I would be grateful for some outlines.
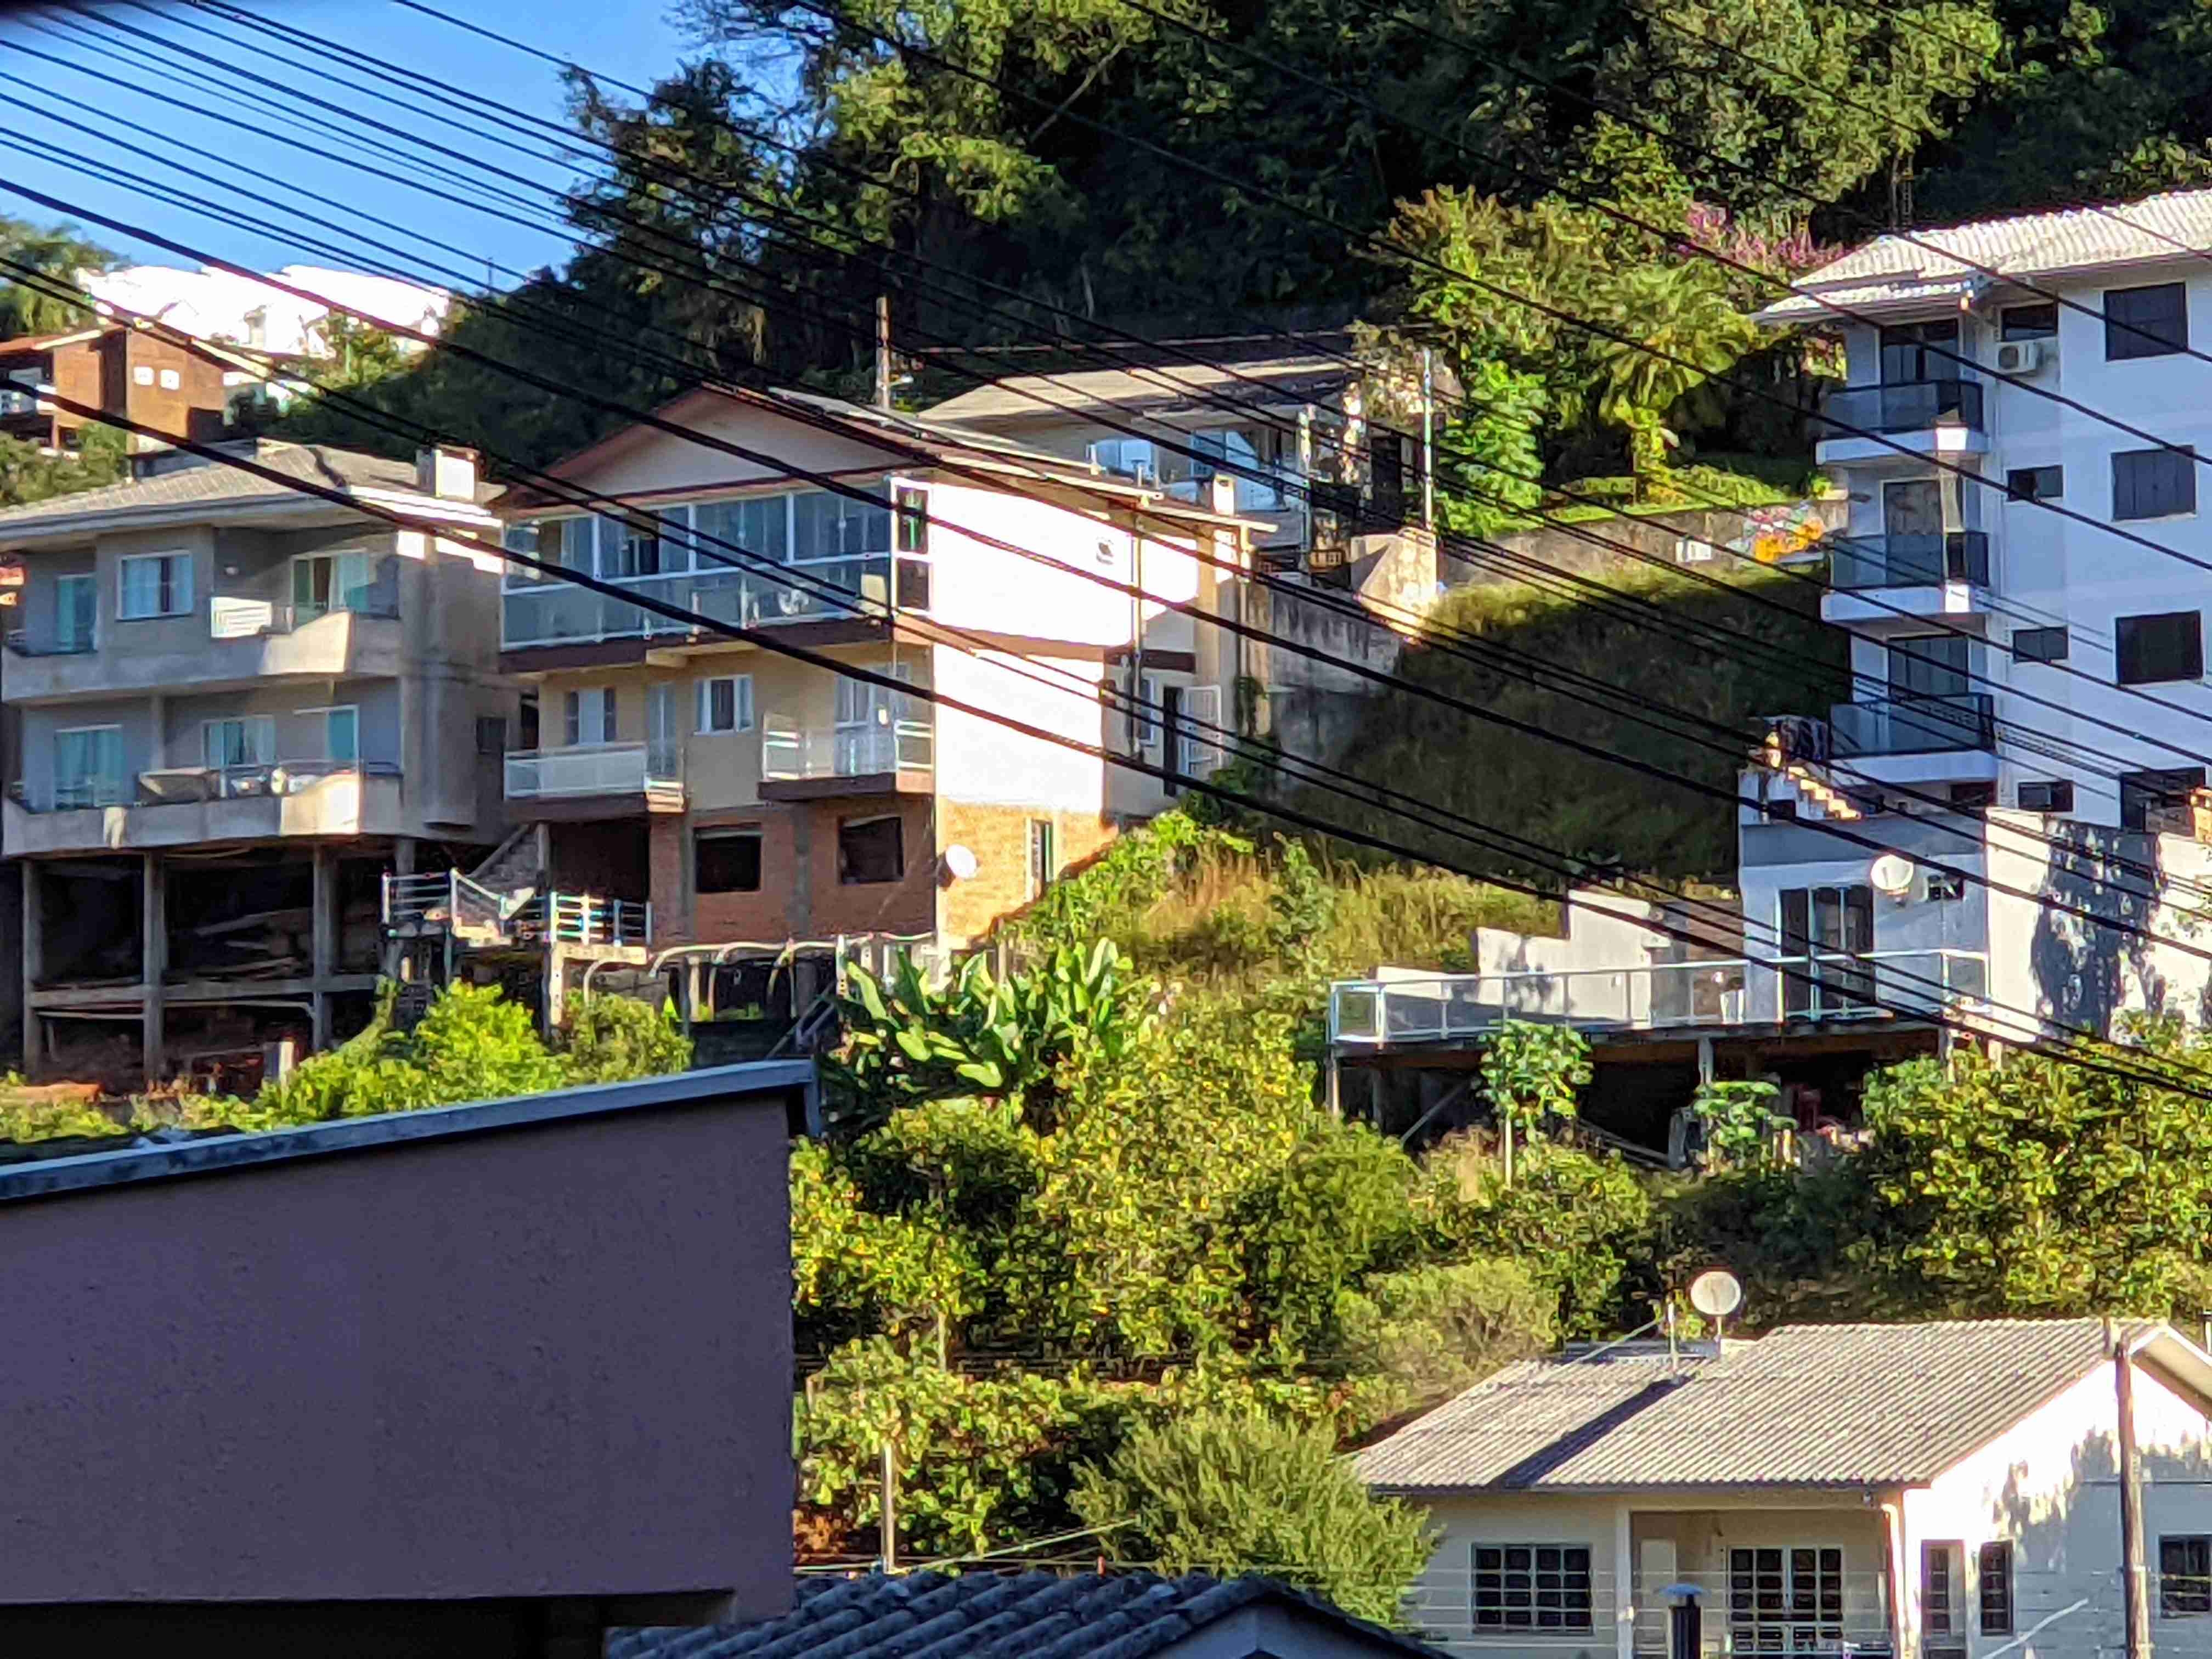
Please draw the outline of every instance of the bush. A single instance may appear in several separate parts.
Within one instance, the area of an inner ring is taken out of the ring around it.
[[[631,998],[602,994],[580,997],[559,1036],[558,1048],[571,1081],[576,1084],[611,1082],[678,1073],[690,1067],[693,1047],[671,1006],[659,1010]]]
[[[1285,1343],[1309,1343],[1326,1338],[1334,1327],[1340,1297],[1360,1276],[1376,1267],[1401,1261],[1414,1244],[1419,1225],[1410,1199],[1419,1170],[1397,1145],[1364,1126],[1323,1122],[1316,1126],[1269,1179],[1247,1194],[1236,1218],[1243,1240],[1243,1274],[1250,1304],[1249,1326],[1253,1334],[1270,1333]]]
[[[1339,1308],[1340,1337],[1334,1358],[1354,1381],[1352,1418],[1355,1431],[1455,1395],[1507,1363],[1546,1352],[1553,1342],[1559,1297],[1522,1263],[1510,1259],[1486,1257],[1446,1265],[1424,1266],[1374,1277],[1359,1291],[1345,1293]]]
[[[1405,1593],[1428,1560],[1435,1541],[1422,1510],[1402,1503],[1373,1498],[1338,1455],[1333,1435],[1324,1429],[1291,1426],[1255,1410],[1200,1412],[1133,1431],[1109,1460],[1080,1470],[1073,1498],[1077,1512],[1091,1526],[1109,1527],[1115,1553],[1167,1572],[1263,1573],[1315,1591],[1356,1615],[1386,1623],[1396,1622]]]

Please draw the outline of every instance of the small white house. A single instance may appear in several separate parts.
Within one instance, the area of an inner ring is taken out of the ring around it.
[[[1459,1652],[1507,1652],[1571,1659],[1695,1659],[1696,1655],[1861,1653],[1916,1659],[2083,1659],[2125,1654],[2118,1402],[2121,1364],[2130,1370],[2142,1479],[2152,1645],[2160,1656],[2212,1652],[2212,1358],[2165,1325],[2125,1324],[2115,1346],[2100,1320],[1790,1327],[1671,1356],[1664,1344],[1627,1344],[1513,1365],[1361,1452],[1357,1467],[1373,1488],[1426,1504],[1443,1537],[1414,1595],[1414,1620],[1429,1638]]]

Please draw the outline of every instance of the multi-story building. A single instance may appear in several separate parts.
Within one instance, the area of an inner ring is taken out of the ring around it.
[[[1199,775],[1212,766],[1245,667],[1239,642],[1197,617],[1236,607],[1255,525],[1231,509],[971,433],[797,393],[704,388],[678,399],[658,419],[704,434],[700,442],[648,422],[623,428],[499,500],[511,548],[610,582],[635,599],[611,597],[514,563],[501,595],[501,667],[524,684],[520,746],[505,757],[506,811],[530,830],[428,921],[476,906],[486,921],[471,945],[493,951],[495,909],[545,889],[593,895],[597,930],[551,942],[591,947],[544,967],[555,1010],[577,956],[656,962],[671,951],[872,935],[952,946],[974,939],[1108,841],[1120,823],[1158,811],[1179,787],[1110,763],[1103,750],[1133,753],[1168,771]],[[646,608],[651,603],[761,631],[878,678],[849,677]],[[865,492],[858,500],[716,449],[725,442]]]
[[[504,829],[497,766],[516,696],[497,672],[498,532],[468,452],[437,449],[414,464],[265,441],[240,446],[264,467],[360,502],[358,508],[182,453],[140,457],[129,483],[0,512],[0,546],[16,599],[0,670],[11,764],[0,846],[21,870],[26,1066],[166,1073],[204,1057],[247,1053],[283,1036],[320,1046],[365,1019],[380,966],[380,878],[496,842]],[[455,540],[378,519],[375,507],[454,527]]]
[[[0,340],[0,434],[57,452],[77,448],[84,427],[96,422],[82,408],[125,418],[178,439],[205,442],[223,435],[227,374],[219,362],[155,331],[101,319],[57,334]],[[61,408],[56,398],[81,408]]]

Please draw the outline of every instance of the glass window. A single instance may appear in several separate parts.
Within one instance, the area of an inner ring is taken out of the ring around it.
[[[370,557],[365,551],[354,551],[303,556],[293,561],[293,600],[296,617],[304,621],[335,611],[355,611],[368,609],[373,584]]]
[[[702,830],[695,836],[695,890],[700,894],[758,891],[761,887],[763,837],[759,829]]]
[[[701,568],[727,567],[735,558],[732,548],[782,562],[789,557],[790,496],[778,495],[701,504],[691,509]]]
[[[357,708],[348,706],[307,712],[320,714],[324,725],[321,759],[335,763],[357,763],[360,758],[358,737],[359,720]]]
[[[127,800],[120,726],[61,729],[54,733],[54,806],[61,809],[123,805]]]
[[[1958,1604],[1960,1545],[1948,1542],[1925,1542],[1923,1546],[1922,1574],[1922,1605],[1923,1647],[1930,1652],[1958,1650],[1963,1645],[1957,1639],[1962,1632],[1962,1620]]]
[[[2020,810],[2055,814],[2070,813],[2074,809],[2074,787],[2069,781],[2023,781],[2017,788],[2017,801]]]
[[[2067,660],[2070,644],[2069,629],[2065,625],[2015,629],[2011,637],[2011,650],[2015,660],[2023,663],[2058,663]]]
[[[1990,1542],[1978,1547],[1977,1583],[1979,1632],[1985,1636],[2007,1636],[2013,1632],[2012,1546],[2007,1542]]]
[[[564,727],[566,745],[572,746],[616,742],[617,701],[613,687],[599,687],[568,690],[564,696]]]
[[[2162,447],[2112,453],[2112,519],[2118,520],[2157,518],[2196,511],[2196,457],[2192,448]]]
[[[861,501],[826,491],[802,493],[793,498],[793,559],[799,561],[839,558],[891,550],[891,509],[887,502]]]
[[[1786,1547],[1735,1548],[1729,1552],[1729,1622],[1736,1654],[1793,1652],[1832,1647],[1841,1643],[1844,1601],[1842,1551],[1837,1547]]]
[[[2212,1535],[2191,1534],[2188,1535],[2161,1535],[2159,1540],[2159,1573],[2160,1616],[2166,1619],[2212,1614]]]
[[[903,485],[896,490],[897,525],[897,550],[902,553],[926,553],[928,546],[927,493],[917,488]]]
[[[83,652],[94,648],[96,621],[98,583],[96,574],[84,574],[58,577],[55,585],[55,638],[58,649],[64,652]]]
[[[2006,476],[2008,499],[2014,501],[2047,501],[2061,499],[2063,494],[2063,471],[2060,465],[2047,465],[2009,470]]]
[[[1150,441],[1139,438],[1119,437],[1097,440],[1088,446],[1088,456],[1092,464],[1111,475],[1139,481],[1151,481],[1159,477],[1159,461],[1155,445]]]
[[[125,619],[139,619],[188,614],[192,607],[191,558],[187,553],[125,556],[118,562],[118,617]]]
[[[255,715],[204,721],[204,764],[211,769],[267,765],[275,763],[275,723],[272,716]]]
[[[2106,290],[2104,296],[2106,355],[2110,362],[2184,353],[2190,349],[2185,285],[2179,282],[2145,287]]]
[[[751,730],[754,723],[753,678],[749,674],[702,678],[696,683],[696,732],[704,734],[738,732]]]
[[[2117,683],[2124,686],[2202,678],[2203,669],[2200,611],[2192,611],[2120,618],[2115,622]]]
[[[1882,328],[1880,344],[1881,383],[1891,385],[1958,379],[1960,375],[1959,323],[1954,319]]]
[[[2192,792],[2205,784],[2204,767],[2145,770],[2123,775],[2118,779],[2122,828],[2142,832],[2160,827],[2158,822],[2165,814],[2187,807]]]
[[[634,519],[603,516],[596,520],[599,554],[598,574],[617,580],[659,574],[661,538],[653,520],[641,516]]]
[[[1474,1547],[1474,1621],[1478,1629],[1590,1630],[1592,1609],[1590,1551],[1587,1546],[1557,1544],[1476,1544]]]
[[[896,882],[904,875],[902,820],[896,816],[882,816],[841,822],[838,832],[838,879],[843,884],[866,884]]]
[[[1970,641],[1956,634],[1908,637],[1891,642],[1887,652],[1889,696],[1898,698],[1958,696],[1968,690]]]
[[[2005,342],[2054,337],[2058,331],[2058,308],[2056,303],[2038,303],[2002,307],[2000,313],[2000,338]]]

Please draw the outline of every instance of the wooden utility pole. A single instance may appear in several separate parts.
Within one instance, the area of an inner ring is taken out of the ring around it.
[[[890,301],[888,293],[879,293],[876,300],[876,333],[874,400],[876,407],[884,411],[892,409],[892,360]]]
[[[2127,1659],[2151,1659],[2150,1619],[2140,1460],[2136,1439],[2132,1361],[2129,1346],[2108,1317],[2104,1326],[2114,1363],[2121,1506],[2121,1542],[2125,1593],[2125,1638]]]

